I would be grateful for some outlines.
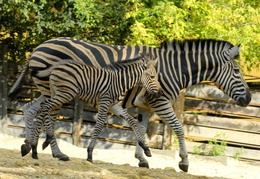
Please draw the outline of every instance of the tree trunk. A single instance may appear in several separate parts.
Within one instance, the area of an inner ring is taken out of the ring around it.
[[[7,94],[7,60],[6,56],[7,50],[7,46],[3,44],[0,44],[0,58],[2,65],[1,74],[0,79],[1,77],[1,91],[0,89],[1,97],[1,105],[0,103],[1,109],[0,115],[1,119],[1,130],[3,133],[7,133],[8,132],[7,127],[8,122],[7,111],[7,99],[8,101]]]

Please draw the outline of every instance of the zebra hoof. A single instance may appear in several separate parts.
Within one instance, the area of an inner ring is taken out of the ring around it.
[[[69,161],[70,159],[67,155],[63,154],[59,155],[53,155],[54,158],[57,158],[62,161]]]
[[[179,167],[182,171],[187,172],[188,172],[188,169],[189,165],[185,164],[183,164],[179,163]]]
[[[152,156],[150,150],[143,142],[139,142],[139,144],[142,148],[143,149],[146,156],[151,157]]]
[[[139,164],[139,167],[145,168],[149,168],[149,164],[147,163],[143,163],[139,162],[138,166]]]
[[[71,159],[67,156],[63,156],[65,157],[59,157],[58,159],[62,161],[69,161]]]
[[[42,150],[44,150],[49,144],[49,143],[45,141],[42,145]]]
[[[91,159],[87,159],[88,162],[93,163],[93,160]]]
[[[26,155],[30,152],[31,148],[31,145],[25,144],[24,143],[21,147],[21,153],[22,157]]]
[[[34,159],[38,159],[38,155],[36,154],[32,154],[32,158]]]
[[[145,155],[148,157],[152,157],[152,155],[149,149],[148,149],[144,151]]]

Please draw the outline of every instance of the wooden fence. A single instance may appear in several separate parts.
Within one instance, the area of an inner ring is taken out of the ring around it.
[[[247,82],[254,82],[251,89],[252,93],[252,100],[249,106],[245,108],[235,105],[230,98],[210,83],[204,83],[188,88],[185,93],[185,103],[183,107],[182,100],[177,101],[180,103],[174,107],[180,112],[184,107],[183,122],[188,151],[194,153],[194,148],[199,147],[205,151],[209,146],[208,142],[226,140],[228,146],[226,151],[226,155],[232,156],[243,148],[241,155],[242,158],[260,160],[260,93],[259,84],[254,81],[260,81],[260,78],[247,76]],[[36,98],[39,94],[38,90],[32,85],[32,81],[28,78],[21,93],[17,97],[16,101],[7,100],[6,95],[9,88],[15,81],[21,69],[15,65],[7,62],[3,52],[1,52],[0,66],[1,80],[1,102],[0,106],[1,110],[0,114],[1,118],[1,131],[16,136],[25,137],[23,114],[23,105],[28,102]],[[56,123],[56,127],[55,132],[59,138],[63,139],[76,145],[84,147],[88,146],[95,124],[96,110],[84,104],[78,100],[74,100],[72,103],[68,104],[63,107]],[[109,115],[106,126],[104,130],[99,137],[97,147],[102,148],[125,148],[135,145],[135,137],[133,132],[125,121],[120,119],[113,115]],[[156,115],[150,114],[151,118],[146,136],[146,141],[149,147],[160,149],[165,149],[176,144],[170,128],[160,119]],[[137,117],[136,109],[132,108],[128,110],[133,116]]]
[[[260,90],[256,88],[251,88],[252,95],[252,99],[248,107],[240,107],[234,104],[234,103],[228,96],[211,84],[202,84],[193,86],[187,89],[186,93],[184,121],[184,126],[188,148],[188,152],[193,152],[195,147],[195,146],[200,147],[202,151],[206,152],[206,150],[210,148],[207,141],[218,141],[225,140],[228,144],[226,155],[232,156],[237,154],[241,151],[240,157],[249,159],[260,160]],[[247,77],[247,82],[254,80],[258,82],[259,78]]]
[[[5,83],[6,87],[1,89],[1,95],[3,90],[6,90],[1,101],[1,109],[6,112],[5,118],[1,117],[2,132],[15,136],[25,137],[25,122],[23,119],[23,105],[35,99],[40,94],[33,84],[33,83],[29,76],[26,80],[22,90],[16,97],[16,99],[12,101],[6,97],[8,90],[15,81],[20,73],[21,67],[16,67],[16,64],[10,62],[4,66],[0,65],[1,69],[9,69],[4,71],[0,71],[5,80],[8,79],[8,81],[2,81],[1,84]],[[55,132],[57,137],[79,146],[86,147],[89,143],[93,132],[96,119],[97,110],[85,104],[77,99],[63,106],[55,126]],[[125,121],[115,116],[110,114],[107,121],[105,128],[100,135],[98,140],[97,147],[102,148],[123,148],[135,145],[135,136],[132,130]],[[149,147],[158,149],[162,149],[166,144],[168,147],[169,140],[171,140],[171,134],[163,131],[169,131],[168,126],[161,121],[154,121],[149,124],[149,129],[146,137],[146,141]],[[137,113],[135,108],[128,109],[130,114],[137,118]],[[4,113],[0,113],[4,117]],[[44,137],[43,133],[40,137]]]

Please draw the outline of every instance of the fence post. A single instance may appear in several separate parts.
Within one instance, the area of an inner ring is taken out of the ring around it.
[[[8,122],[7,111],[7,99],[8,101],[7,94],[7,60],[6,56],[7,52],[7,46],[4,44],[0,44],[0,60],[2,61],[1,78],[1,91],[0,89],[1,95],[1,106],[0,119],[1,119],[0,123],[1,127],[1,132],[6,133],[8,132],[7,127]]]
[[[181,123],[183,124],[184,119],[183,118],[183,112],[184,108],[185,98],[186,89],[185,89],[181,90],[181,91],[176,101],[173,106],[174,111],[176,116]]]
[[[81,137],[81,125],[83,121],[83,103],[84,105],[83,101],[82,101],[77,98],[75,98],[74,101],[74,108],[73,112],[74,110],[73,119],[73,129],[72,134],[73,144],[77,146],[80,146],[81,140],[80,141]]]

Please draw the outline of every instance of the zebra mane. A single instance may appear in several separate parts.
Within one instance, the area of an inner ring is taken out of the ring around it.
[[[179,51],[191,51],[195,49],[196,50],[205,51],[214,51],[214,50],[216,46],[218,47],[217,50],[220,51],[227,50],[235,46],[229,42],[223,40],[207,39],[194,39],[192,40],[186,40],[182,41],[178,40],[174,40],[171,42],[163,42],[160,47],[161,49]],[[200,49],[198,49],[199,47],[200,45]],[[212,46],[212,48],[209,47]],[[220,48],[222,49],[219,49]]]
[[[106,69],[111,70],[118,70],[119,68],[127,66],[133,64],[143,62],[145,61],[144,57],[140,55],[136,56],[134,58],[130,58],[125,60],[115,62],[110,64],[105,67]]]
[[[146,62],[144,61],[148,59],[148,57],[147,56],[143,56],[139,55],[132,58],[131,58],[121,61],[114,62],[105,66],[101,67],[96,67],[92,66],[92,68],[103,68],[107,70],[113,71],[117,71],[129,65],[142,62]],[[68,64],[76,64],[85,66],[86,64],[82,62],[76,61],[72,59],[66,59],[62,61],[57,63],[58,64],[54,65],[47,69],[47,72],[45,69],[44,73],[40,74],[40,76],[44,76],[49,75],[54,68],[59,65]]]

